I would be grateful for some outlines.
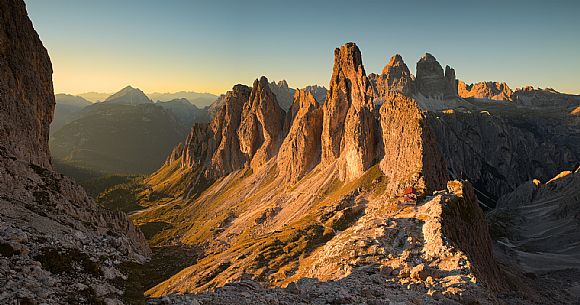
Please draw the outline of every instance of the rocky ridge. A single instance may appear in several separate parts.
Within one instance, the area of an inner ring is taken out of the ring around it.
[[[278,83],[274,82],[270,82],[269,85],[270,89],[275,95],[279,105],[283,110],[287,111],[292,105],[294,100],[293,97],[296,90],[292,88],[289,88],[288,84],[285,79],[278,82]]]
[[[531,107],[562,107],[570,110],[580,105],[580,96],[560,93],[550,88],[543,89],[539,88],[534,88],[529,86],[516,90],[513,95],[513,100],[515,104]]]
[[[457,82],[458,92],[458,96],[464,98],[471,98],[488,99],[502,101],[511,101],[512,99],[513,92],[505,82],[480,82],[473,84],[467,84],[460,80]]]
[[[180,294],[169,294],[150,303],[165,302],[175,303],[200,301],[206,304],[237,304],[257,299],[269,304],[323,304],[327,302],[340,302],[351,304],[366,302],[396,301],[406,304],[421,302],[427,304],[458,303],[476,300],[482,304],[493,304],[497,301],[493,295],[509,287],[493,258],[489,236],[484,218],[474,199],[473,189],[466,182],[450,182],[447,190],[424,200],[416,207],[399,206],[395,201],[388,202],[372,199],[363,204],[357,201],[369,198],[362,194],[351,199],[343,199],[342,203],[348,202],[364,212],[354,223],[340,231],[328,241],[300,260],[299,265],[283,283],[284,289],[268,287],[255,281],[244,279],[243,272],[251,272],[252,268],[241,270],[234,268],[239,265],[231,259],[244,253],[239,250],[228,251],[212,257],[222,263],[215,267],[222,271],[216,273],[206,261],[186,269],[167,282],[149,291],[154,297],[172,291]],[[179,295],[189,291],[204,291],[196,289],[195,285],[214,275],[219,279],[231,282],[213,292],[194,295]],[[250,257],[241,260],[260,260],[260,254],[245,252]],[[269,278],[276,279],[283,274],[274,273]],[[262,244],[261,238],[255,242]]]
[[[355,44],[349,43],[335,50],[335,63],[328,93],[324,104],[320,106],[309,92],[298,89],[292,106],[284,113],[276,104],[275,96],[268,91],[265,79],[256,80],[252,89],[239,85],[226,95],[226,103],[209,126],[195,126],[185,146],[178,146],[163,168],[146,180],[152,187],[148,192],[170,194],[170,198],[161,205],[146,203],[149,207],[132,218],[138,225],[146,225],[151,219],[169,225],[152,237],[151,242],[157,245],[179,244],[202,245],[209,255],[148,291],[149,296],[157,297],[173,293],[199,293],[218,288],[228,283],[249,280],[258,281],[273,287],[289,287],[284,290],[251,288],[257,299],[263,294],[284,295],[305,277],[349,283],[351,276],[361,282],[360,271],[377,263],[385,280],[409,293],[420,291],[428,295],[464,301],[471,295],[494,304],[495,295],[513,283],[519,290],[527,287],[499,269],[491,252],[491,240],[475,194],[501,196],[532,175],[539,173],[545,174],[574,162],[576,155],[575,149],[557,154],[556,145],[538,135],[512,123],[509,117],[487,115],[477,103],[451,97],[464,107],[442,111],[426,111],[418,100],[396,91],[384,90],[382,95],[365,73],[360,53]],[[509,175],[507,168],[525,164],[537,158],[550,158],[554,162]],[[231,297],[228,293],[184,297],[211,302]],[[506,157],[519,151],[522,143],[536,150],[537,156],[525,154],[512,160]],[[270,129],[264,129],[263,113],[275,113],[269,118],[278,117]],[[418,198],[416,204],[405,206],[409,199],[403,194],[410,188]],[[221,172],[214,169],[225,167],[221,158],[237,160],[235,166]],[[505,140],[499,151],[486,151],[493,146],[484,143]],[[465,182],[447,182],[454,178],[465,177],[475,182],[476,188]],[[269,146],[271,154],[264,154],[254,163],[256,152]],[[164,182],[191,179],[188,172],[197,176],[186,184],[170,184]],[[442,268],[451,274],[463,276],[449,278],[440,272],[429,273]],[[212,182],[200,188],[199,175]],[[454,90],[449,81],[442,81],[447,90]],[[327,284],[310,285],[313,292]],[[448,80],[454,75],[454,71],[447,69]],[[505,134],[512,134],[518,141],[510,140]],[[224,147],[219,155],[215,153],[218,146]],[[235,135],[239,135],[240,143],[235,143]],[[456,133],[467,136],[460,139]]]

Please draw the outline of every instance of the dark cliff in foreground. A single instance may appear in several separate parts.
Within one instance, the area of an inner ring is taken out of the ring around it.
[[[124,277],[119,268],[120,264],[126,262],[144,262],[151,253],[141,232],[133,226],[126,215],[104,209],[87,196],[84,190],[69,179],[53,171],[51,167],[48,143],[48,134],[54,108],[51,62],[27,15],[24,2],[19,0],[1,0],[0,6],[0,107],[0,193],[0,303],[7,304],[68,304],[118,303],[122,296]]]

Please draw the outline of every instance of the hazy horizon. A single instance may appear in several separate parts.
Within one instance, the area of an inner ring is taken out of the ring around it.
[[[541,1],[480,2],[448,1],[414,1],[385,3],[372,1],[352,2],[340,1],[295,2],[291,5],[273,1],[222,2],[210,1],[174,1],[167,3],[152,1],[54,1],[26,0],[29,14],[52,59],[55,92],[74,94],[89,92],[115,92],[129,84],[146,92],[168,92],[187,91],[204,92],[219,95],[238,83],[249,84],[262,74],[275,81],[286,79],[292,88],[315,84],[327,87],[331,74],[334,48],[352,40],[360,47],[367,74],[380,72],[391,56],[400,53],[413,73],[418,59],[426,52],[433,54],[443,66],[449,65],[456,69],[457,78],[469,83],[481,81],[503,81],[513,88],[529,85],[544,88],[550,87],[565,93],[580,93],[580,84],[577,76],[580,69],[580,41],[576,39],[580,21],[575,15],[580,9],[580,1],[557,1],[547,4]]]

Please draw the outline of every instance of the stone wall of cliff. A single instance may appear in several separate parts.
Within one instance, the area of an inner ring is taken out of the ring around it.
[[[150,250],[142,233],[135,227],[124,213],[110,211],[96,204],[82,188],[69,179],[52,170],[48,145],[49,126],[54,110],[51,63],[47,53],[27,16],[24,2],[20,0],[2,0],[0,4],[0,245],[1,252],[0,259],[0,304],[55,304],[103,302],[107,299],[116,304],[122,299],[124,277],[119,265],[126,262],[144,263],[150,254]]]
[[[0,106],[0,146],[18,158],[45,167],[50,167],[50,157],[48,145],[49,125],[52,119],[55,103],[52,84],[52,66],[47,52],[28,18],[24,2],[17,0],[0,1],[0,98],[2,102]]]

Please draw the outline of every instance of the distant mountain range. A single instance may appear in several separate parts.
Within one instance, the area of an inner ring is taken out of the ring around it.
[[[159,167],[172,148],[184,137],[195,122],[209,122],[208,109],[197,107],[184,98],[163,102],[154,102],[140,89],[128,86],[105,98],[103,102],[91,103],[82,97],[63,94],[55,95],[56,109],[51,129],[50,147],[56,166],[73,166],[107,174],[146,174]]]
[[[160,93],[156,92],[146,94],[154,101],[160,101],[164,102],[182,98],[186,99],[190,102],[198,107],[202,108],[210,105],[219,97],[215,95],[208,93],[201,93],[190,91],[178,91],[180,92],[168,93]]]
[[[59,129],[73,119],[74,119],[76,113],[77,113],[85,107],[91,105],[92,103],[85,99],[79,96],[70,95],[66,94],[56,94],[55,97],[56,105],[52,123],[51,124],[51,132]]]
[[[144,94],[151,100],[154,101],[158,101],[165,102],[177,99],[187,99],[191,103],[201,108],[208,106],[216,100],[218,96],[210,93],[200,93],[192,91],[180,91],[178,92],[173,92],[161,93],[157,92]],[[75,95],[85,99],[92,102],[99,102],[104,101],[113,95],[113,93],[89,92],[88,92]]]
[[[76,95],[79,96],[89,101],[94,102],[98,102],[103,101],[107,98],[112,95],[112,93],[92,92],[88,92],[84,93],[78,94]]]

